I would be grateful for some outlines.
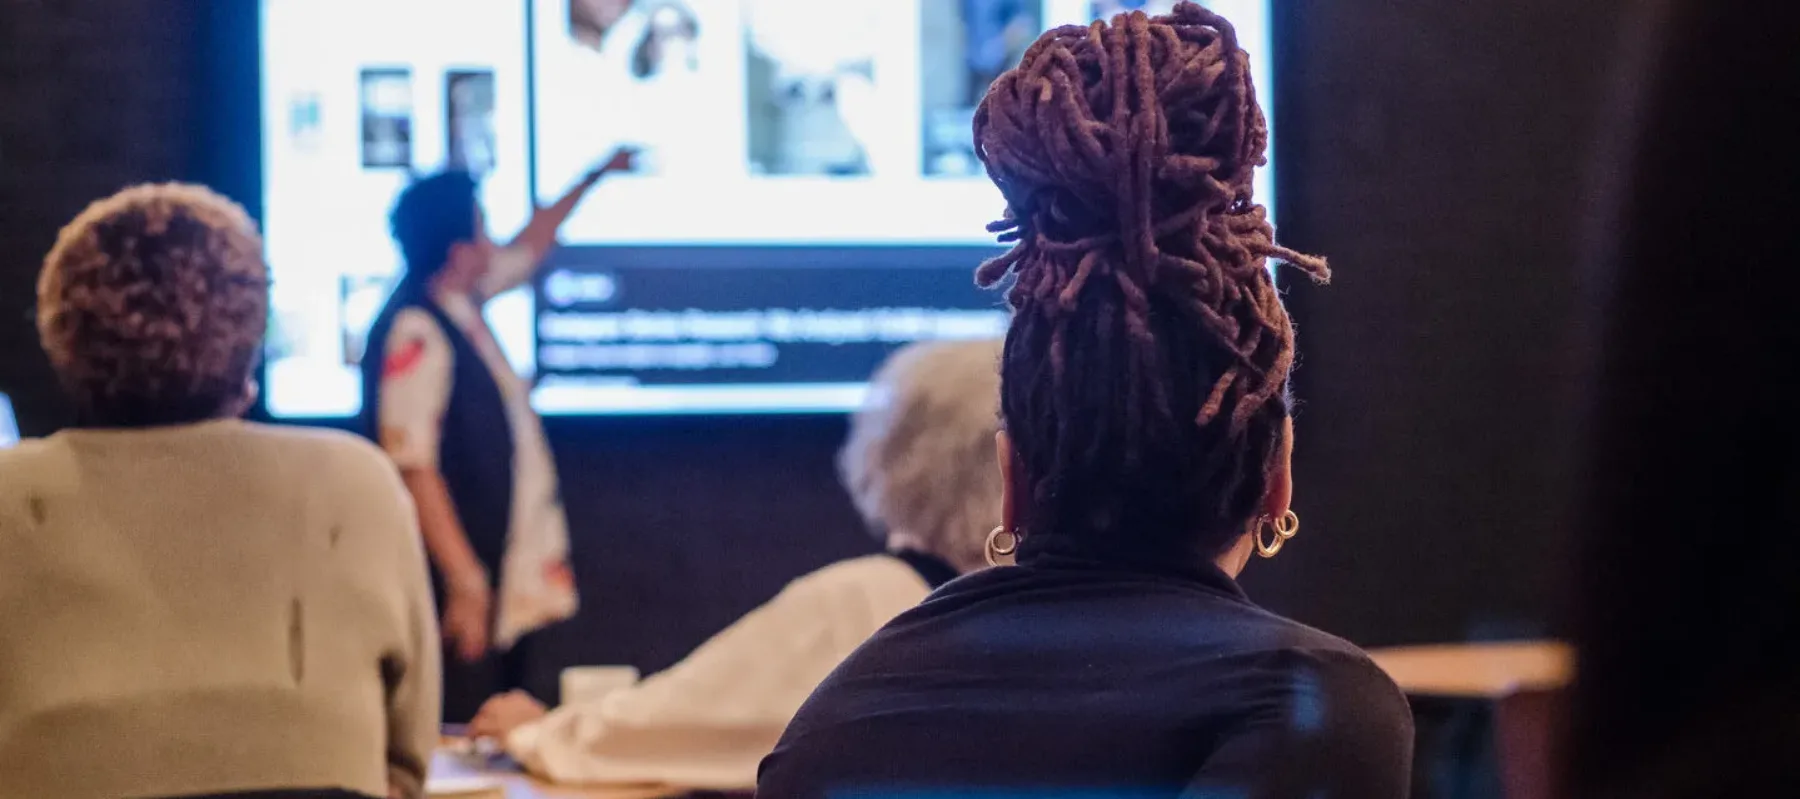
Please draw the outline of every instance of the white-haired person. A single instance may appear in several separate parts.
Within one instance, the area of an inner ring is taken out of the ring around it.
[[[414,797],[421,796],[439,717],[439,643],[425,561],[412,509],[396,470],[378,448],[348,434],[261,426],[237,420],[254,396],[253,376],[267,323],[269,278],[257,229],[239,206],[201,187],[172,184],[135,187],[93,204],[64,228],[44,264],[37,291],[41,341],[78,414],[77,427],[0,452],[0,701],[0,799],[125,797]]]
[[[493,698],[477,716],[470,732],[503,740],[507,751],[532,772],[556,782],[578,784],[650,784],[697,790],[747,790],[755,785],[757,765],[814,687],[875,630],[925,598],[934,588],[984,565],[984,539],[999,517],[1001,489],[993,442],[997,431],[998,341],[915,344],[894,354],[873,379],[867,404],[856,416],[838,462],[843,483],[871,529],[885,541],[886,553],[834,563],[797,579],[776,596],[700,646],[678,665],[594,703],[547,709],[521,692]]]

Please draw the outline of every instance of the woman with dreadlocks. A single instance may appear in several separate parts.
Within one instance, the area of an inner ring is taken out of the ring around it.
[[[1289,372],[1294,360],[1293,330],[1265,267],[1273,257],[1323,281],[1325,262],[1276,246],[1265,210],[1252,201],[1252,171],[1263,163],[1267,133],[1232,26],[1191,1],[1167,15],[1151,19],[1138,12],[1045,33],[984,98],[974,122],[978,151],[1009,209],[995,229],[1014,248],[977,272],[985,286],[1013,280],[1008,296],[1014,312],[1001,363],[1003,525],[988,536],[989,559],[1018,563],[959,578],[884,628],[818,688],[761,768],[759,795],[791,799],[837,796],[1200,796],[1392,799],[1409,793],[1412,731],[1409,709],[1395,685],[1353,645],[1252,605],[1234,579],[1254,553],[1272,557],[1299,529],[1291,509]]]

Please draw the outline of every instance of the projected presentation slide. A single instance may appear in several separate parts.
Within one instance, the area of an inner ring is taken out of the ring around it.
[[[4,393],[0,393],[0,449],[16,446],[20,440],[20,432],[10,397]]]
[[[402,265],[385,223],[392,201],[413,176],[456,167],[478,175],[490,235],[502,243],[522,227],[535,205],[547,205],[620,146],[639,151],[633,170],[604,180],[562,229],[563,244],[530,287],[493,300],[486,309],[491,328],[517,369],[533,381],[540,411],[570,414],[826,411],[856,407],[869,372],[894,348],[915,340],[999,336],[1007,322],[998,296],[972,288],[972,267],[998,250],[984,227],[1005,205],[975,158],[971,127],[975,107],[990,83],[1045,29],[1135,9],[1164,13],[1174,2],[1117,0],[262,0],[264,226],[275,282],[265,396],[277,417],[342,417],[359,410],[365,334]],[[1216,0],[1209,5],[1236,23],[1270,109],[1266,0]],[[1273,176],[1265,169],[1257,194],[1269,204]]]

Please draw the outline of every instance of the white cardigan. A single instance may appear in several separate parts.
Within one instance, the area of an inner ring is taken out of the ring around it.
[[[612,693],[596,704],[559,707],[541,721],[517,729],[506,742],[510,754],[531,772],[561,784],[666,785],[685,789],[728,790],[753,788],[760,760],[773,748],[784,728],[811,692],[838,664],[876,630],[926,597],[931,589],[912,567],[892,556],[877,555],[836,563],[795,580],[777,596],[701,645],[683,661],[632,688]]]

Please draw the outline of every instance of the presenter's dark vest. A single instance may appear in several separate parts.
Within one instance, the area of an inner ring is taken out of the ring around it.
[[[499,386],[471,342],[438,304],[422,291],[402,286],[397,289],[371,328],[361,366],[364,389],[362,424],[364,434],[380,442],[381,380],[389,334],[400,312],[413,307],[430,315],[439,326],[453,351],[450,394],[440,430],[439,468],[471,547],[497,583],[508,534],[513,497],[514,447],[506,406]]]

